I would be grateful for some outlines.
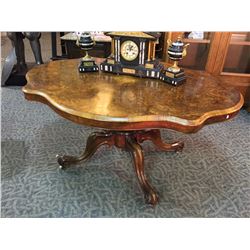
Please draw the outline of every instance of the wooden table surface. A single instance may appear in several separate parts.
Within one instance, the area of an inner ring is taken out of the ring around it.
[[[159,80],[129,76],[104,73],[78,73],[79,58],[71,60],[61,60],[38,66],[29,71],[26,76],[27,80],[27,85],[23,87],[23,91],[27,99],[32,100],[39,101],[47,104],[63,117],[77,123],[85,125],[114,130],[137,130],[149,128],[168,128],[183,132],[194,132],[200,129],[204,124],[226,120],[232,117],[239,111],[243,104],[243,98],[241,94],[233,88],[221,85],[217,78],[207,73],[199,71],[186,70],[187,79],[186,83],[176,87],[163,82]]]

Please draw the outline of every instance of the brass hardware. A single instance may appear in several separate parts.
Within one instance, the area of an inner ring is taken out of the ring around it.
[[[146,63],[145,66],[145,68],[153,69],[154,68],[154,64]]]
[[[124,68],[121,70],[125,73],[135,74],[135,70],[134,69]]]
[[[189,44],[184,45],[183,54],[182,52],[182,57],[185,57],[187,54],[187,47],[191,44],[187,43]]]
[[[149,41],[148,50],[148,59],[146,60],[150,61],[151,57],[151,41]]]
[[[173,72],[176,73],[180,71],[180,67],[178,65],[178,61],[174,61],[174,63],[170,68],[169,66],[168,70]]]
[[[112,64],[114,64],[116,62],[112,59],[107,59],[107,63]]]

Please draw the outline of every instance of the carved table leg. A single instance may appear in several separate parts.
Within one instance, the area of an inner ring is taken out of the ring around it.
[[[151,186],[146,177],[144,171],[144,158],[143,151],[141,145],[139,145],[135,139],[127,136],[126,141],[126,149],[132,154],[134,161],[135,169],[139,182],[140,185],[145,195],[146,202],[151,204],[154,205],[158,202],[158,196],[156,192],[152,186]]]
[[[184,144],[181,142],[177,142],[170,144],[165,143],[161,140],[160,131],[161,130],[156,129],[145,131],[108,131],[92,133],[88,138],[86,145],[85,151],[79,156],[68,156],[70,155],[57,156],[57,160],[61,168],[66,168],[71,164],[80,162],[88,159],[95,153],[97,149],[103,145],[115,146],[119,148],[124,149],[128,151],[132,154],[134,161],[135,170],[141,187],[144,193],[147,203],[154,205],[158,202],[158,196],[155,190],[150,184],[147,179],[145,175],[144,168],[144,160],[143,149],[139,143],[141,143],[146,140],[150,140],[160,149],[164,151],[177,151],[182,150]]]
[[[144,131],[141,133],[137,133],[136,136],[138,142],[141,143],[146,140],[151,140],[157,148],[163,151],[180,151],[183,149],[184,145],[184,143],[182,142],[176,142],[169,144],[162,141],[160,131],[159,129],[152,129],[154,130]]]
[[[75,164],[88,159],[95,153],[100,146],[107,144],[111,146],[112,144],[113,146],[113,138],[112,134],[103,132],[98,132],[100,133],[95,132],[90,135],[87,140],[85,151],[79,156],[61,155],[57,155],[57,160],[59,164],[61,169],[65,169],[65,168],[69,167],[70,164]]]

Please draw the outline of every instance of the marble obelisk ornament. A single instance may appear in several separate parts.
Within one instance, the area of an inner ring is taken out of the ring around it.
[[[96,65],[94,60],[88,53],[88,51],[92,49],[95,44],[95,43],[91,36],[89,32],[81,32],[78,36],[77,34],[77,39],[76,43],[81,49],[85,51],[85,55],[81,60],[78,68],[80,73],[89,72],[97,72],[99,71],[99,67]]]

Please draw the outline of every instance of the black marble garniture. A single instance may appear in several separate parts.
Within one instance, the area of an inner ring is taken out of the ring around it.
[[[161,75],[161,79],[173,85],[177,85],[183,83],[186,79],[185,75],[184,70],[178,67],[178,62],[186,56],[186,48],[189,44],[184,45],[184,43],[182,42],[180,37],[179,36],[175,42],[171,42],[170,40],[167,41],[169,46],[168,49],[168,55],[170,59],[174,61],[174,64],[163,71],[163,74]]]
[[[141,77],[159,79],[174,86],[175,86],[184,81],[185,79],[184,71],[177,66],[177,61],[181,60],[185,56],[187,45],[184,45],[180,38],[175,42],[169,44],[168,54],[170,55],[170,59],[175,60],[174,66],[164,69],[164,65],[155,58],[155,47],[160,36],[160,32],[117,32],[107,32],[106,35],[110,36],[112,39],[111,49],[112,53],[105,61],[100,64],[100,70],[106,73],[134,75],[134,76]]]
[[[89,32],[84,32],[77,36],[77,40],[76,43],[80,48],[86,52],[86,56],[81,59],[80,64],[78,68],[80,73],[89,72],[98,72],[99,70],[99,68],[95,63],[94,59],[88,54],[88,50],[92,49],[94,45],[94,42]]]

